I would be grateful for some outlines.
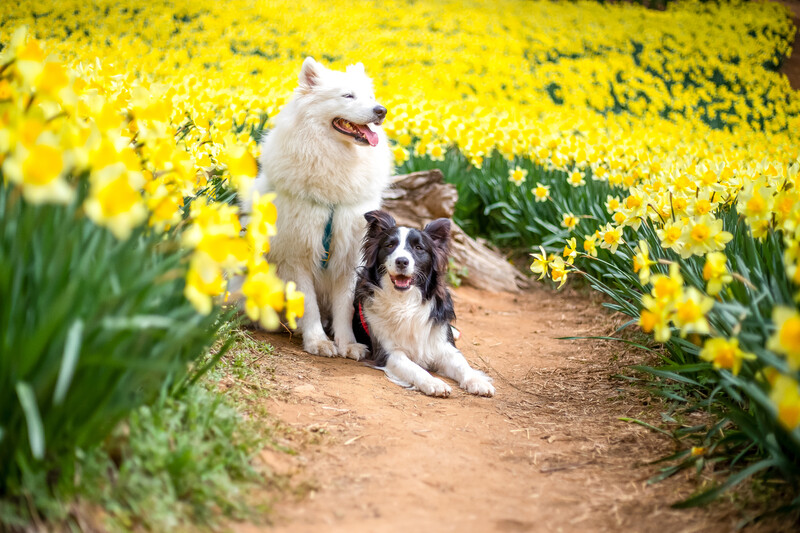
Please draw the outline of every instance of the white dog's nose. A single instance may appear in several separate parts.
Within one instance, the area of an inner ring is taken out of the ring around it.
[[[381,119],[381,120],[385,118],[387,111],[387,110],[384,106],[378,105],[373,108],[373,113]]]

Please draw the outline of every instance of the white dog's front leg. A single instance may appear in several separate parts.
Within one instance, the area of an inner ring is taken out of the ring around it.
[[[323,328],[313,280],[310,274],[300,269],[294,269],[291,276],[285,276],[285,279],[294,279],[298,290],[305,294],[304,316],[298,319],[299,328],[302,333],[304,350],[309,353],[320,356],[333,357],[338,353],[335,343],[328,339]]]
[[[439,370],[441,374],[458,382],[461,387],[471,394],[490,397],[495,394],[495,390],[492,384],[492,380],[486,374],[469,366],[469,365],[462,353],[455,347],[450,344],[448,344],[444,352],[439,365]]]
[[[450,386],[440,379],[434,377],[424,369],[408,358],[403,352],[395,350],[391,352],[386,361],[385,370],[389,376],[394,378],[402,382],[408,383],[417,388],[425,394],[431,396],[448,397],[451,392]]]
[[[355,280],[355,275],[345,275],[336,280],[333,285],[332,304],[332,326],[334,338],[339,355],[359,361],[364,358],[368,351],[368,347],[356,342],[352,327]]]

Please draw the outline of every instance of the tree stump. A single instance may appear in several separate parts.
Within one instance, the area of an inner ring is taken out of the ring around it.
[[[444,183],[443,176],[440,170],[434,169],[394,177],[392,185],[383,195],[383,208],[397,220],[398,224],[421,228],[426,224],[438,218],[452,218],[458,195],[454,186]],[[528,279],[501,255],[480,242],[470,237],[453,222],[451,228],[451,256],[457,268],[466,267],[466,272],[461,281],[466,285],[495,292],[519,292],[521,288],[528,286]]]

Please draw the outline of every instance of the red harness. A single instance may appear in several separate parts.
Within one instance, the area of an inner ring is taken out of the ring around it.
[[[368,327],[367,322],[363,313],[362,303],[360,302],[359,301],[358,308],[359,316],[361,324],[363,328],[368,335],[370,335],[370,332]]]

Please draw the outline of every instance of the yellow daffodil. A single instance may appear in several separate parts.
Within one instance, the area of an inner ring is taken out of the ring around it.
[[[605,206],[608,214],[613,215],[621,206],[621,204],[619,196],[614,196],[608,195],[606,199]]]
[[[584,173],[578,170],[571,172],[568,176],[568,183],[573,187],[579,187],[585,185]]]
[[[744,352],[739,346],[739,340],[735,338],[728,339],[720,338],[710,338],[705,341],[703,348],[699,353],[700,358],[706,361],[712,362],[715,369],[727,369],[737,376],[740,371],[743,360],[755,360],[756,356],[750,353]]]
[[[681,245],[680,250],[681,257],[687,258],[693,255],[704,255],[709,252],[723,249],[726,243],[732,239],[732,234],[722,230],[723,224],[722,220],[716,219],[712,219],[708,214],[697,218],[689,218],[683,228],[680,240]]]
[[[250,221],[247,227],[247,238],[251,245],[253,252],[257,254],[266,254],[269,250],[269,238],[275,235],[277,231],[276,225],[277,221],[277,210],[273,202],[275,195],[273,192],[265,195],[259,195],[256,191],[252,204]]]
[[[708,334],[710,330],[707,318],[708,313],[714,305],[714,301],[694,287],[689,287],[675,304],[675,309],[673,317],[673,322],[680,330],[682,336],[692,333]]]
[[[657,230],[657,234],[660,240],[662,248],[674,250],[679,253],[683,245],[681,238],[684,233],[682,220],[675,222],[668,222],[661,228]]]
[[[707,451],[707,447],[692,447],[690,451],[690,455],[693,457],[696,457],[704,455]]]
[[[539,182],[538,181],[536,187],[532,191],[536,202],[544,202],[550,199],[550,186],[544,185]]]
[[[64,154],[58,147],[48,143],[34,144],[28,147],[20,143],[17,147],[15,153],[2,161],[2,172],[11,181],[21,186],[23,194],[27,200],[33,203],[68,203],[75,197],[75,191],[66,180],[66,173],[70,170]]]
[[[597,248],[596,243],[599,236],[598,232],[593,233],[595,234],[589,235],[584,235],[583,248],[586,254],[592,257],[597,257]]]
[[[561,257],[555,257],[549,264],[551,279],[558,284],[557,288],[561,288],[567,280],[568,274],[568,266]]]
[[[517,167],[509,170],[509,181],[520,187],[525,181],[528,173],[526,169],[521,168],[517,166]]]
[[[576,238],[572,237],[573,238],[568,239],[565,247],[562,254],[568,264],[572,265],[578,253],[577,248]]]
[[[707,283],[706,291],[710,295],[715,296],[719,294],[723,286],[731,282],[733,278],[729,273],[726,267],[727,258],[723,252],[711,252],[706,255],[706,260],[703,269],[703,278]]]
[[[221,159],[227,166],[228,171],[237,190],[241,194],[248,194],[252,185],[252,181],[256,177],[257,171],[257,164],[255,159],[245,145],[236,145],[228,149],[227,156]]]
[[[619,245],[624,242],[622,235],[622,228],[613,226],[613,225],[609,223],[599,229],[599,239],[601,248],[610,250],[611,254],[615,254]]]
[[[266,329],[273,330],[279,327],[280,322],[279,313],[283,310],[285,302],[284,283],[276,275],[273,268],[264,260],[256,260],[249,265],[247,276],[242,286],[242,293],[245,298],[245,311],[250,319],[258,322]],[[293,306],[293,316],[300,316],[297,312],[297,301],[299,296],[292,290]]]
[[[651,291],[652,296],[664,305],[671,307],[675,305],[683,296],[683,279],[680,273],[680,269],[678,265],[674,263],[669,267],[669,275],[660,274],[656,274],[651,277],[651,282],[653,287]]]
[[[646,241],[640,240],[637,247],[634,249],[635,254],[633,258],[633,267],[634,273],[638,273],[641,284],[645,285],[649,282],[651,273],[649,268],[656,263],[650,260],[649,253],[649,249]]]
[[[642,300],[642,309],[637,323],[645,333],[653,333],[655,340],[659,342],[666,342],[671,338],[670,321],[671,313],[668,305],[661,301],[648,295],[643,295]]]
[[[579,221],[578,217],[571,213],[562,214],[561,226],[569,230],[571,230],[576,227]]]
[[[140,173],[127,172],[123,164],[115,164],[104,168],[97,173],[93,173],[89,196],[84,205],[87,215],[98,224],[105,226],[119,239],[123,240],[128,238],[134,228],[140,225],[147,219],[148,213],[141,189],[144,185],[144,179]]]
[[[795,309],[778,306],[773,309],[772,318],[776,328],[776,332],[768,339],[766,347],[774,352],[785,356],[790,367],[794,370],[800,369],[800,313]]]
[[[791,431],[795,430],[800,424],[800,385],[794,378],[784,375],[778,375],[774,380],[770,392],[770,398],[777,411],[777,417],[779,422],[786,430]]]
[[[399,166],[406,162],[409,158],[409,153],[402,144],[397,144],[392,148],[392,152],[394,159],[395,165]]]
[[[533,258],[533,262],[530,267],[531,271],[535,274],[540,274],[538,279],[540,280],[544,278],[548,273],[549,263],[547,255],[544,249],[540,245],[540,254],[531,254]]]
[[[288,324],[291,329],[296,329],[297,327],[296,319],[303,316],[304,312],[304,294],[296,290],[296,284],[292,281],[286,282],[286,306],[285,313]]]
[[[199,254],[192,258],[188,272],[184,294],[199,313],[206,315],[211,312],[213,305],[213,299],[223,293],[225,289],[225,285],[221,270],[215,262],[203,254]]]

